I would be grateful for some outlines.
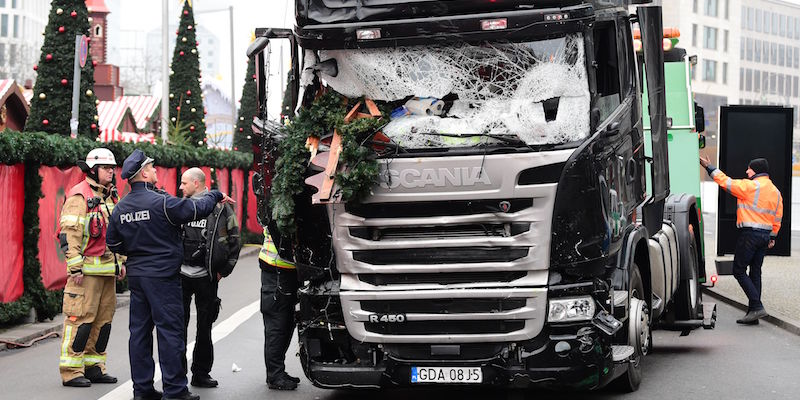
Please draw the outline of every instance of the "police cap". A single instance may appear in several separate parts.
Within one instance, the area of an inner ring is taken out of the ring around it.
[[[136,149],[124,160],[121,175],[122,178],[127,180],[139,173],[147,164],[152,163],[154,159],[146,156],[144,152],[138,149]]]

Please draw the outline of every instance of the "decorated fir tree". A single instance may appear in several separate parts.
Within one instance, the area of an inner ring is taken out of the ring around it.
[[[177,37],[171,65],[169,85],[170,119],[175,126],[185,126],[190,143],[205,146],[206,128],[204,114],[205,114],[200,83],[201,77],[196,35],[196,25],[194,21],[191,2],[187,0],[184,4],[181,14],[180,24],[176,33]]]
[[[48,23],[44,33],[45,37],[39,62],[34,68],[39,73],[33,91],[29,116],[24,131],[32,132],[41,131],[69,136],[72,105],[73,83],[73,69],[75,54],[75,37],[82,34],[89,36],[90,25],[87,8],[84,0],[52,0]],[[96,104],[97,99],[93,91],[94,85],[94,64],[89,53],[85,66],[82,68],[79,95],[79,117],[78,135],[94,138],[98,135],[97,122],[98,118]]]
[[[242,97],[240,101],[240,105],[237,122],[234,128],[234,150],[245,152],[252,152],[252,140],[253,135],[252,126],[252,122],[257,113],[257,100],[256,85],[255,64],[252,60],[248,60],[247,71],[245,75],[245,83],[242,90]]]

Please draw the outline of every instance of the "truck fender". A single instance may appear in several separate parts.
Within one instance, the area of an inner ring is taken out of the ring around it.
[[[649,306],[652,307],[652,297],[651,276],[648,243],[648,235],[647,230],[642,224],[631,229],[626,233],[623,246],[618,256],[617,263],[618,272],[614,274],[612,282],[614,288],[621,290],[628,290],[630,279],[630,267],[635,260],[642,276],[646,300]]]
[[[681,282],[685,277],[690,276],[689,265],[685,260],[689,260],[689,251],[690,229],[694,230],[694,235],[698,250],[701,249],[700,242],[703,232],[699,232],[699,224],[697,220],[697,213],[696,200],[695,196],[684,193],[670,195],[666,200],[665,204],[664,219],[672,222],[678,239],[679,260],[680,260],[679,276],[677,282]],[[698,254],[699,267],[698,275],[705,278],[704,258]]]

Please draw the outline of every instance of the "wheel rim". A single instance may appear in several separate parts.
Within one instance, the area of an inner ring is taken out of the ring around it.
[[[636,298],[631,298],[630,319],[629,341],[630,345],[634,347],[639,355],[646,355],[648,351],[650,339],[649,314],[647,311],[647,304],[643,300]],[[637,365],[639,361],[638,356],[636,361]]]

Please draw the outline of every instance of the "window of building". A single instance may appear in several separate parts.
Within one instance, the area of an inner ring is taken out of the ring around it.
[[[778,47],[778,65],[781,66],[785,66],[785,46],[781,43]]]
[[[758,8],[755,12],[755,28],[756,32],[761,32],[762,30],[762,11]]]
[[[765,94],[769,92],[769,75],[766,71],[761,74],[762,76],[762,90]]]
[[[746,69],[745,74],[745,91],[749,91],[748,92],[752,91],[752,70],[750,69]]]
[[[723,41],[723,50],[726,54],[728,51],[729,36],[729,32],[728,30],[724,30]]]
[[[19,28],[20,30],[19,23],[19,15],[14,15],[13,22],[14,20],[13,32],[13,36],[14,38],[18,38],[19,36]]]
[[[780,15],[779,26],[779,32],[780,36],[785,37],[786,35],[786,16],[784,15]]]
[[[18,49],[17,51],[18,47],[17,44],[10,44],[9,47],[9,65],[13,66],[17,63]]]
[[[740,60],[744,60],[745,58],[745,42],[744,40],[740,40]]]
[[[779,96],[783,96],[785,92],[784,91],[784,75],[782,74],[778,74],[778,94]]]
[[[775,94],[777,90],[777,77],[775,73],[770,73],[769,78],[770,85],[769,86],[769,93],[771,94]]]
[[[727,21],[729,18],[729,8],[730,4],[729,0],[725,0],[724,5],[725,9],[724,16]]]
[[[785,47],[786,51],[786,58],[785,62],[787,67],[791,67],[792,65],[792,48],[791,46],[787,46]]]
[[[705,14],[706,16],[717,17],[718,13],[718,5],[717,0],[705,0]]]
[[[755,30],[754,18],[755,12],[754,14],[754,9],[750,7],[747,7],[747,29],[751,31]]]
[[[103,30],[101,25],[96,25],[94,29],[94,36],[97,37],[102,37],[103,35]]]
[[[777,55],[777,51],[778,47],[776,43],[770,43],[770,64],[775,65],[777,65],[777,59],[778,59]]]
[[[717,50],[717,28],[708,27],[704,27],[704,48],[712,50]]]
[[[746,60],[749,61],[753,61],[753,39],[751,38],[747,38],[746,41]]]
[[[724,62],[723,61],[722,68],[722,84],[727,84],[728,78],[728,63]]]
[[[759,40],[754,40],[754,61],[760,63],[761,61],[761,50],[762,52],[761,45],[761,41]]]
[[[6,1],[4,0],[0,0],[0,7],[5,7],[6,5]]]
[[[799,80],[798,76],[794,76],[793,79],[793,97],[798,98],[799,94],[800,96],[798,84],[800,83]]]
[[[800,48],[796,47],[794,47],[793,58],[794,62],[794,68],[800,68]]]
[[[689,70],[690,68],[690,76],[692,81],[694,81],[698,78],[696,78],[697,74],[696,75],[697,66],[695,65],[690,65]]]
[[[796,39],[800,39],[800,19],[798,18],[794,18],[794,25],[795,37]]]
[[[716,82],[716,76],[717,62],[710,60],[704,60],[703,63],[704,67],[703,68],[703,81]]]
[[[697,47],[698,28],[697,24],[692,24],[692,45],[693,47]]]
[[[759,70],[754,70],[753,73],[753,91],[756,92],[760,92],[761,84],[761,75]]]
[[[6,48],[4,43],[0,43],[0,66],[4,66],[6,63],[6,55],[5,57],[6,52]]]
[[[741,29],[746,29],[746,20],[747,10],[746,12],[747,7],[743,6],[742,5],[741,12]]]
[[[786,36],[791,39],[794,38],[794,25],[793,20],[791,17],[787,17],[787,21],[786,28],[787,31]]]
[[[2,14],[2,16],[0,16],[0,37],[8,37],[8,33],[9,29],[8,30],[9,20],[9,15],[7,14]]]
[[[771,31],[773,35],[777,35],[779,31],[779,15],[775,13],[772,13],[771,18]]]
[[[693,0],[693,11],[694,13],[698,13],[698,0]]]
[[[12,0],[12,8],[16,9],[17,7],[17,1],[19,0]]]
[[[740,91],[744,91],[744,85],[745,81],[744,74],[744,69],[740,68],[739,67],[740,74],[739,85],[739,89]]]
[[[764,11],[763,14],[763,32],[768,34],[769,32],[770,34],[770,19],[771,13],[768,11]]]

